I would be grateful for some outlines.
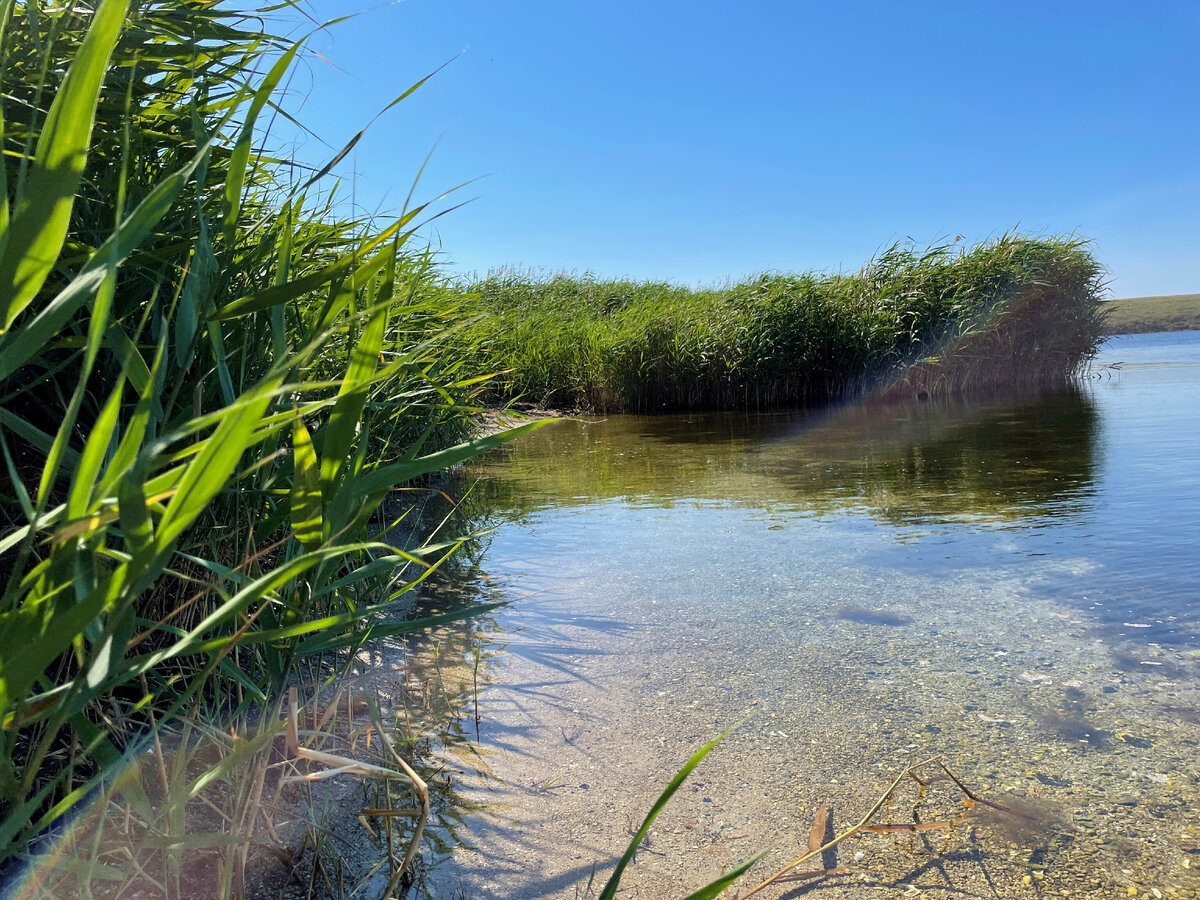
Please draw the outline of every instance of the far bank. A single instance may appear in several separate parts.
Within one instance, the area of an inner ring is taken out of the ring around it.
[[[1119,299],[1104,302],[1103,307],[1107,312],[1106,323],[1109,335],[1192,330],[1200,330],[1200,293],[1154,296]]]

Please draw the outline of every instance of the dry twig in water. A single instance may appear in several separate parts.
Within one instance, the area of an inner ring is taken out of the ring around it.
[[[927,765],[937,765],[965,796],[964,804],[969,811],[974,805],[979,804],[1004,813],[1028,819],[1024,813],[977,796],[949,769],[941,759],[934,757],[908,767],[897,775],[871,808],[857,823],[823,844],[817,839],[818,825],[822,817],[820,809],[809,837],[808,851],[794,859],[744,895],[740,895],[738,900],[745,900],[774,883],[802,878],[813,878],[833,874],[845,874],[847,869],[824,869],[788,875],[802,863],[834,847],[847,838],[861,832],[885,834],[894,833],[911,833],[949,828],[967,822],[973,817],[968,814],[949,821],[871,824],[871,820],[888,801],[902,781],[910,777],[923,788],[929,784],[915,773]],[[824,824],[820,822],[822,838],[824,833]]]

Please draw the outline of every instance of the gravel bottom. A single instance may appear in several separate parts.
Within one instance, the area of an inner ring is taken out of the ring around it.
[[[1020,812],[982,814],[952,828],[847,837],[824,862],[840,874],[773,885],[755,896],[845,898],[1200,897],[1200,660],[1182,623],[1128,622],[1091,612],[1099,602],[1072,595],[1072,578],[1095,571],[1088,560],[1031,558],[1001,534],[969,563],[957,561],[963,546],[927,537],[908,545],[851,519],[781,520],[724,508],[659,510],[613,507],[498,533],[489,553],[487,596],[523,597],[510,606],[403,647],[372,650],[369,685],[408,733],[423,735],[414,755],[431,784],[435,807],[415,879],[402,896],[446,898],[574,898],[597,893],[655,799],[689,757],[727,727],[738,726],[702,761],[659,817],[621,881],[620,898],[680,898],[760,851],[764,855],[736,886],[742,894],[806,850],[815,810],[827,804],[837,833],[857,824],[900,772],[924,759],[940,758],[977,796]],[[918,795],[911,781],[872,819],[875,824],[948,821],[966,813],[960,789],[940,778]],[[356,822],[361,803],[349,802],[331,824],[361,897],[380,896],[387,877],[363,875],[382,858],[381,846]],[[442,585],[466,599],[477,595],[478,585]],[[1170,628],[1173,642],[1154,643],[1155,630]]]
[[[1082,620],[1016,588],[963,584],[956,591],[878,607],[814,605],[811,594],[758,607],[753,618],[707,604],[663,604],[651,594],[630,593],[617,616],[596,615],[571,595],[524,602],[501,621],[504,642],[480,699],[481,731],[465,767],[461,751],[441,762],[456,773],[457,793],[472,805],[440,863],[425,870],[413,896],[523,898],[580,896],[590,877],[601,885],[656,797],[690,755],[731,723],[742,722],[697,768],[656,822],[622,881],[621,897],[682,897],[758,851],[766,854],[737,885],[743,893],[805,850],[816,808],[828,804],[837,833],[856,823],[904,768],[931,757],[940,758],[979,796],[1017,810],[1021,815],[991,812],[966,824],[918,833],[856,835],[836,847],[836,863],[846,874],[770,886],[758,896],[883,897],[1200,897],[1200,821],[1195,814],[1200,793],[1200,695],[1195,657],[1151,645],[1110,652]],[[917,805],[912,781],[872,821],[897,823],[953,819],[965,813],[961,791],[944,779],[932,781]]]

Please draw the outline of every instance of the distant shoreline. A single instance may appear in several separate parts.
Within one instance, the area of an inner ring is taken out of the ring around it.
[[[1186,330],[1200,330],[1200,293],[1164,296],[1137,297],[1104,301],[1103,306],[1108,312],[1107,331],[1111,335]]]

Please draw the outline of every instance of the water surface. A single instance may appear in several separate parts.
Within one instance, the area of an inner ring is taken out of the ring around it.
[[[673,771],[720,730],[742,720],[673,801],[625,881],[635,897],[679,897],[757,849],[769,851],[754,873],[764,875],[804,849],[814,807],[830,802],[839,830],[867,810],[887,780],[922,756],[940,756],[980,793],[1036,811],[1028,829],[967,825],[929,836],[854,838],[839,850],[849,873],[804,888],[824,897],[929,896],[1187,896],[1200,888],[1196,807],[1200,794],[1200,463],[1200,332],[1114,338],[1080,389],[1023,401],[929,403],[905,408],[862,405],[827,412],[608,418],[552,424],[471,467],[474,488],[461,507],[468,522],[495,524],[463,581],[443,580],[442,589],[515,601],[470,632],[485,654],[478,737],[458,760],[462,791],[482,807],[467,817],[424,887],[439,895],[515,897],[572,896],[596,863],[602,876]],[[954,791],[922,801],[955,806]],[[912,822],[912,804],[886,814]]]

